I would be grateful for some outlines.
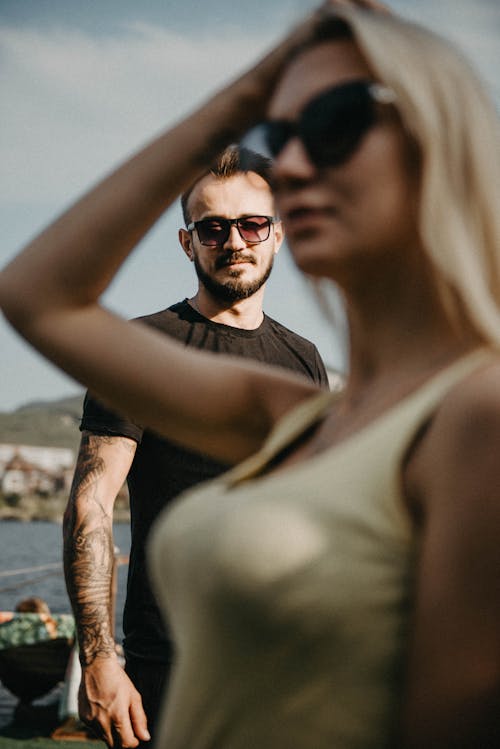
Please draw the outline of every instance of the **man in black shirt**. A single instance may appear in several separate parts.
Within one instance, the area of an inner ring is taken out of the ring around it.
[[[82,671],[80,694],[80,714],[109,745],[134,746],[148,739],[148,734],[153,735],[161,694],[166,685],[173,649],[149,584],[145,560],[145,545],[151,525],[170,500],[197,483],[214,477],[229,468],[200,454],[188,451],[110,411],[87,393],[81,425],[82,439],[64,526],[64,555],[67,586],[77,625]],[[269,183],[269,160],[244,149],[229,147],[209,172],[201,177],[181,199],[187,228],[179,230],[179,241],[197,271],[198,285],[196,296],[138,320],[192,347],[250,358],[290,369],[326,387],[327,377],[323,363],[314,345],[265,315],[262,309],[264,287],[282,240],[281,224],[274,216],[274,203]],[[113,563],[112,515],[115,498],[126,477],[130,496],[132,540],[124,617],[126,674],[118,663],[110,614],[110,594]]]

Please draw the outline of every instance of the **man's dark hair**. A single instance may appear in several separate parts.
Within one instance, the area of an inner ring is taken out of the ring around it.
[[[200,180],[204,178],[208,175],[212,175],[223,180],[242,173],[254,172],[263,178],[271,189],[271,174],[272,160],[259,153],[238,145],[229,145],[218,157],[211,165],[181,196],[181,204],[184,220],[187,226],[191,220],[191,216],[188,209],[188,203],[190,195]]]

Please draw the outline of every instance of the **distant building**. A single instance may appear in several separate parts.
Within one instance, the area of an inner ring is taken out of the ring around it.
[[[48,496],[63,490],[69,489],[75,461],[75,456],[73,450],[66,448],[57,448],[7,444],[0,444],[0,489],[4,495],[14,495],[21,496],[32,493]]]

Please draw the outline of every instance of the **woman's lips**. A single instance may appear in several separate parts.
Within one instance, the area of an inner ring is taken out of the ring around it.
[[[316,228],[320,222],[334,214],[332,210],[324,208],[306,207],[296,207],[285,212],[283,217],[286,233],[296,233]]]

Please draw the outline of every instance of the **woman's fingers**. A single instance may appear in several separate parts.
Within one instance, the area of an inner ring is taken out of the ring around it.
[[[385,4],[376,0],[326,0],[320,7],[320,11],[325,12],[335,12],[335,8],[350,7],[357,7],[385,13],[392,13],[391,9]]]

